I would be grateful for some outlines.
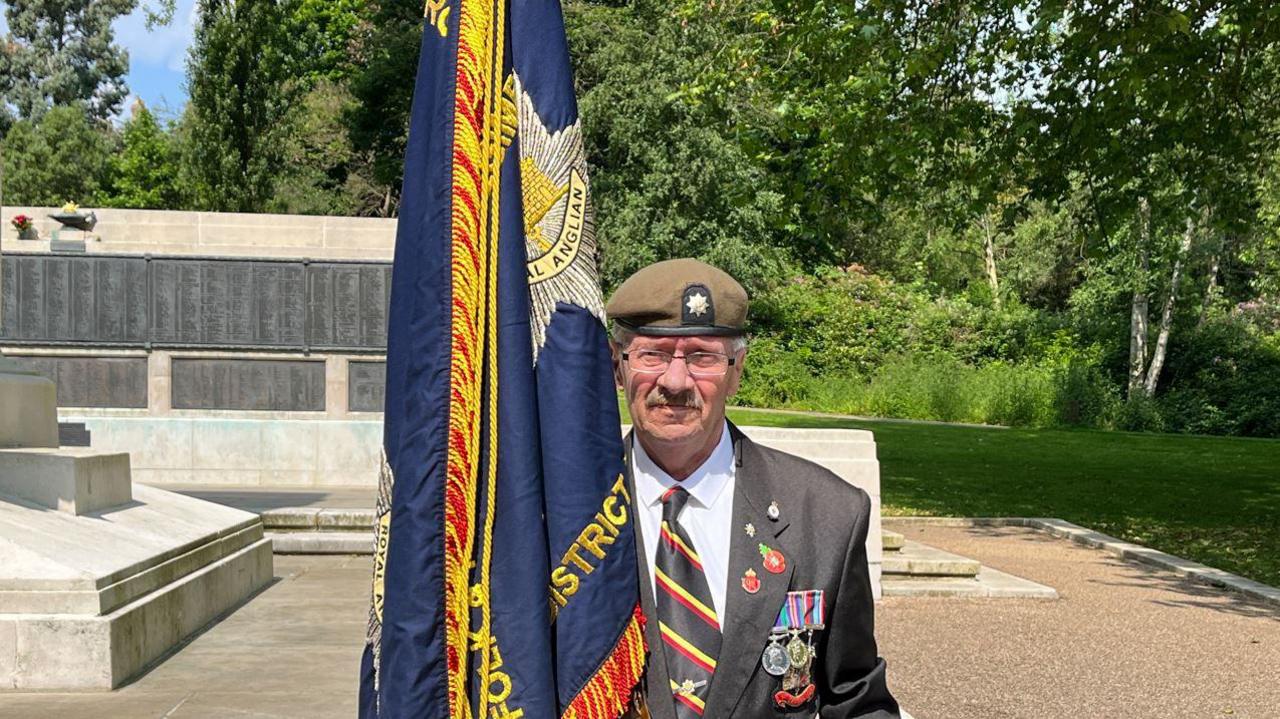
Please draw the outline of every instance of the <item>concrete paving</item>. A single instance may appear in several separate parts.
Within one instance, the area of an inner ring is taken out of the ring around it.
[[[971,528],[891,526],[911,539],[979,560],[985,565],[1054,587],[1061,597],[1057,601],[887,597],[878,607],[878,639],[889,666],[890,689],[920,719],[986,719],[1079,717],[1172,718],[1237,717],[1275,719],[1280,713],[1280,611],[1264,603],[1178,577],[1175,573],[1122,559],[1023,527]]]
[[[0,693],[0,717],[7,719],[188,719],[349,718],[356,715],[359,659],[364,637],[371,566],[369,557],[276,557],[276,581],[255,598],[195,638],[162,663],[126,687],[109,693]]]
[[[917,527],[900,529],[908,537],[1057,588],[1059,601],[938,598],[887,598],[878,605],[878,636],[889,665],[890,688],[918,719],[1034,719],[1113,716],[1126,718],[1235,717],[1275,719],[1280,697],[1275,668],[1280,667],[1280,614],[1269,606],[1028,529]],[[223,717],[337,719],[355,715],[357,670],[368,600],[369,557],[277,556],[277,582],[134,683],[111,694],[0,694],[0,717],[75,719],[219,718]]]

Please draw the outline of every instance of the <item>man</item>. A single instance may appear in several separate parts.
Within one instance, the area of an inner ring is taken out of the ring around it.
[[[634,431],[627,441],[643,605],[650,654],[645,683],[646,710],[655,719],[707,717],[759,718],[789,716],[898,718],[898,706],[886,688],[884,662],[878,657],[873,632],[873,603],[865,551],[871,505],[865,493],[811,462],[755,444],[725,419],[725,401],[738,390],[745,354],[746,291],[726,273],[696,260],[680,259],[657,263],[636,273],[618,288],[606,308],[613,325],[615,379],[626,395]]]

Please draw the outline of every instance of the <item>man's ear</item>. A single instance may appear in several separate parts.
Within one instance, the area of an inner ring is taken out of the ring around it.
[[[621,352],[618,346],[611,342],[610,344],[613,373],[617,389],[622,390],[625,386],[622,373],[621,358]]]
[[[744,349],[738,353],[733,366],[730,369],[729,375],[730,375],[729,383],[727,387],[726,398],[734,396],[737,392],[739,388],[744,367],[747,350]]]

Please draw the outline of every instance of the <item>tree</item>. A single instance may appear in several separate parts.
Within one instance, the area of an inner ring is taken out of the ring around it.
[[[566,16],[579,89],[580,109],[598,218],[604,281],[611,286],[651,261],[691,255],[718,264],[754,290],[782,277],[789,263],[787,223],[791,219],[764,165],[748,154],[738,141],[731,116],[682,92],[683,82],[712,57],[713,47],[730,29],[709,21],[694,29],[670,14],[664,4],[643,0],[621,7],[587,3],[569,4]]]
[[[128,69],[128,52],[114,44],[112,22],[136,9],[139,0],[9,0],[6,13],[10,32],[0,51],[0,98],[15,109],[19,118],[37,119],[50,107],[80,103],[93,120],[104,121],[119,112],[121,103],[127,93],[124,76]],[[172,11],[172,0],[163,0],[158,10],[150,11],[149,22],[163,22]]]
[[[294,214],[313,214],[366,216],[378,214],[385,196],[385,188],[377,186],[372,179],[372,163],[366,154],[356,152],[351,144],[344,118],[356,104],[345,84],[329,80],[319,80],[313,89],[301,98],[290,115],[283,141],[284,164],[281,173],[277,178],[269,207],[270,211]]]
[[[1268,2],[1150,4],[1114,1],[1084,4],[1043,3],[1027,16],[1011,86],[1037,88],[1018,102],[1018,123],[1037,168],[1035,189],[1041,197],[1061,196],[1076,177],[1089,192],[1091,247],[1124,280],[1130,290],[1128,383],[1131,397],[1151,397],[1156,392],[1183,287],[1200,238],[1237,230],[1257,221],[1258,163],[1270,142],[1258,130],[1265,115],[1277,110],[1256,105],[1252,97],[1275,83],[1257,60],[1280,40],[1280,10]],[[1151,295],[1162,295],[1158,324],[1150,318]]]
[[[111,132],[91,120],[91,114],[75,104],[51,108],[38,120],[21,120],[15,123],[3,140],[2,152],[5,163],[5,201],[20,205],[59,206],[69,201],[90,205],[97,203],[103,196],[108,179],[111,157],[115,148],[115,140]]]
[[[191,189],[196,208],[216,211],[261,212],[266,206],[284,158],[279,136],[298,87],[290,81],[288,57],[281,37],[284,27],[281,5],[274,0],[200,0],[200,16],[188,63],[188,104],[182,120],[184,137],[183,162],[184,181]]]
[[[182,197],[178,185],[178,164],[173,140],[161,127],[140,98],[134,102],[130,119],[122,126],[122,150],[114,156],[111,163],[111,189],[103,204],[112,207],[147,209],[180,209]]]
[[[286,26],[280,40],[288,46],[292,75],[308,88],[321,80],[339,81],[347,77],[356,66],[356,39],[370,10],[370,0],[282,0],[283,20]]]
[[[373,180],[386,191],[377,213],[382,216],[395,216],[398,210],[413,91],[423,29],[423,7],[421,3],[398,0],[368,0],[367,21],[361,25],[354,44],[355,66],[352,71],[350,88],[357,102],[346,116],[353,148],[373,158]]]

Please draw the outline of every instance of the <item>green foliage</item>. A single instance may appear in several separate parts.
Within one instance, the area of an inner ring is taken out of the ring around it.
[[[308,88],[321,80],[338,81],[348,76],[356,64],[355,44],[360,26],[369,10],[370,0],[281,0],[284,28],[278,40],[289,48],[287,52],[291,75]]]
[[[413,90],[423,29],[423,7],[421,3],[398,0],[368,0],[366,13],[367,21],[360,26],[354,40],[355,52],[358,61],[352,70],[350,89],[357,103],[346,116],[353,149],[372,158],[372,180],[386,190],[377,214],[394,217],[398,209]]]
[[[149,209],[181,209],[183,200],[178,184],[178,155],[173,138],[162,129],[152,114],[139,99],[135,104],[130,118],[124,125],[121,133],[122,145],[120,152],[112,156],[109,169],[111,188],[101,204],[110,207]]]
[[[272,188],[283,164],[282,128],[296,90],[290,82],[288,48],[281,40],[285,27],[282,9],[275,0],[200,0],[200,18],[188,64],[189,100],[182,122],[185,136],[183,160],[184,183],[189,186],[195,209],[260,213],[270,200]]]
[[[103,197],[108,181],[108,166],[116,146],[116,137],[92,120],[90,112],[76,104],[51,108],[38,120],[22,120],[15,123],[3,140],[5,201],[11,204],[41,206],[60,206],[69,200],[90,206]]]
[[[356,104],[344,84],[329,80],[319,80],[313,89],[301,98],[290,114],[284,134],[283,167],[276,180],[268,208],[273,212],[326,215],[375,215],[384,197],[384,192],[371,181],[371,162],[352,148],[343,118]]]
[[[9,0],[5,9],[9,32],[0,47],[0,114],[8,115],[8,104],[16,110],[18,118],[37,119],[51,107],[78,105],[95,122],[103,122],[118,112],[127,92],[124,77],[128,69],[128,53],[114,43],[112,22],[134,10],[138,0]],[[0,131],[9,123],[0,121]]]
[[[1039,345],[1049,341],[1050,324],[1039,312],[1015,303],[998,308],[974,303],[964,298],[933,298],[924,286],[899,284],[855,266],[845,270],[825,270],[815,277],[800,276],[758,297],[752,305],[752,329],[756,334],[776,337],[786,349],[797,353],[814,373],[868,375],[886,358],[898,355],[943,355],[976,365],[993,360],[1020,360],[1025,353],[1034,353]]]
[[[1249,436],[1280,436],[1280,348],[1254,325],[1237,315],[1212,318],[1201,326],[1184,332],[1172,356],[1168,389],[1158,400],[1165,428],[1171,431]]]
[[[745,405],[814,410],[869,417],[889,417],[922,420],[1028,427],[1055,426],[1057,407],[1065,402],[1057,372],[1043,367],[993,363],[977,368],[946,357],[898,357],[886,359],[868,379],[856,376],[815,376],[796,371],[783,356],[757,354],[753,347],[746,366],[746,373],[737,401]],[[1080,417],[1085,426],[1102,426],[1105,416]]]
[[[622,7],[571,2],[566,15],[580,88],[580,104],[597,212],[604,281],[610,288],[650,262],[674,257],[697,256],[723,268],[752,289],[766,287],[784,273],[795,238],[773,176],[739,143],[733,118],[685,93],[684,82],[712,57],[718,44],[730,37],[731,29],[712,20],[692,21],[667,14],[665,4],[642,0]]]

